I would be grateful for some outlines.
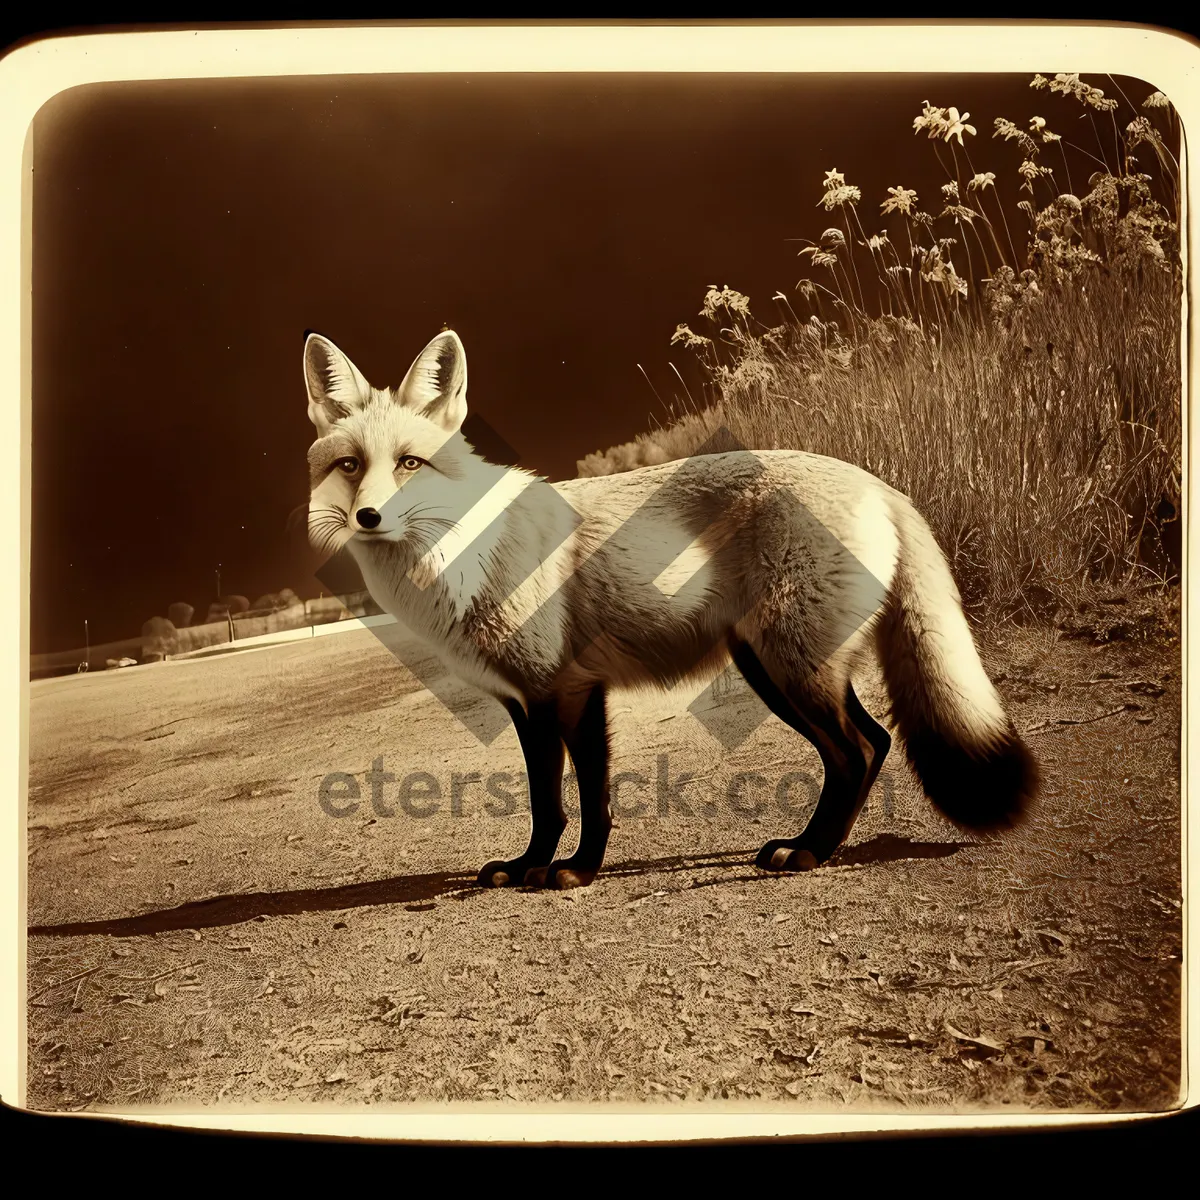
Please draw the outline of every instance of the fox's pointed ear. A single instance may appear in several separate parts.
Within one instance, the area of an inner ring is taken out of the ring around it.
[[[467,374],[465,350],[460,339],[453,331],[445,330],[430,341],[411,366],[396,394],[398,402],[419,412],[451,433],[457,432],[466,416],[467,410],[466,400]]]
[[[371,396],[370,385],[347,356],[329,340],[316,333],[310,333],[306,336],[304,351],[304,372],[308,395],[308,414],[321,437],[327,435],[333,423],[361,407]]]

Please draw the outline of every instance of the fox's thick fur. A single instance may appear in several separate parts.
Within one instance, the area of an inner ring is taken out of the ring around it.
[[[734,660],[769,707],[817,746],[827,777],[816,813],[801,837],[768,843],[758,861],[769,869],[805,869],[829,858],[848,833],[891,742],[854,696],[850,677],[872,649],[879,659],[907,756],[932,803],[959,826],[987,831],[1017,822],[1037,789],[1037,770],[980,662],[950,571],[931,531],[907,498],[863,470],[833,458],[787,451],[714,454],[613,475],[549,484],[526,472],[488,463],[463,439],[467,362],[459,339],[449,330],[431,341],[396,390],[374,389],[337,346],[310,333],[304,358],[310,415],[319,437],[310,450],[310,538],[327,553],[347,547],[375,600],[436,652],[453,672],[510,708],[529,763],[535,834],[526,855],[481,871],[482,883],[587,884],[599,868],[608,830],[605,688],[671,685]],[[563,822],[555,791],[564,740],[580,777],[584,833],[573,859],[550,863]]]

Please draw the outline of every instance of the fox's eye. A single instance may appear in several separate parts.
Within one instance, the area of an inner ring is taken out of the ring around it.
[[[354,475],[359,469],[359,462],[356,457],[348,456],[338,460],[333,464],[338,470],[347,475]]]
[[[416,471],[424,464],[424,460],[412,455],[402,457],[399,461],[399,466],[406,471]]]

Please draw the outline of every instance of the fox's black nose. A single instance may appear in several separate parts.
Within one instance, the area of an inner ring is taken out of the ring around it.
[[[374,529],[381,523],[381,515],[375,508],[365,507],[358,509],[355,515],[358,524],[365,529]]]

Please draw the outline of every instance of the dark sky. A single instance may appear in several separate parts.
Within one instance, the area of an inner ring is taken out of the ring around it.
[[[873,233],[886,186],[904,183],[928,200],[946,176],[911,125],[924,100],[968,110],[980,134],[969,147],[977,169],[1013,173],[1018,152],[990,138],[993,117],[1078,119],[1063,99],[1029,91],[1028,76],[542,76],[482,75],[124,84],[75,89],[53,99],[34,121],[32,651],[79,646],[86,616],[94,642],[131,636],[175,599],[206,609],[220,562],[222,591],[256,596],[286,586],[317,594],[283,532],[288,513],[307,498],[306,450],[312,439],[300,366],[304,330],[316,329],[338,341],[376,385],[396,385],[415,354],[446,323],[462,335],[469,361],[469,404],[519,452],[521,465],[559,479],[573,476],[578,457],[641,433],[661,408],[637,364],[669,400],[672,360],[696,378],[688,357],[667,347],[676,323],[693,320],[710,282],[747,291],[757,316],[777,322],[774,292],[790,292],[802,272],[789,238],[815,237],[834,220],[817,206],[825,171],[835,167],[863,189],[862,222]]]

